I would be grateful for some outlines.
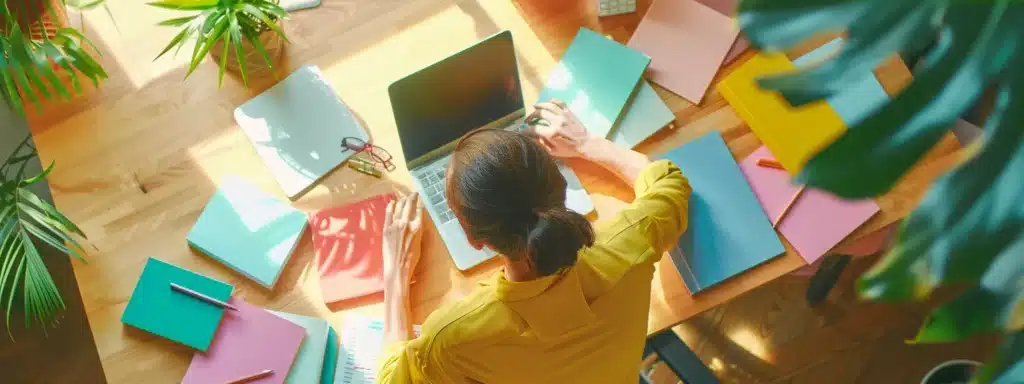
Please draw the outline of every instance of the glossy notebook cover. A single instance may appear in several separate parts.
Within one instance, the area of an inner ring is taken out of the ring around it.
[[[818,189],[808,188],[793,205],[777,229],[791,244],[801,257],[810,264],[817,260],[880,210],[878,206],[873,200],[844,200],[827,192]],[[762,146],[740,163],[741,170],[749,183],[760,204],[772,222],[777,219],[800,187],[792,184],[790,175],[784,171],[755,165],[758,160],[764,158],[770,159],[774,158],[767,147]]]
[[[693,191],[689,201],[688,227],[676,247],[670,250],[671,258],[691,293],[695,294],[711,286],[782,254],[784,247],[719,133],[714,131],[659,157],[674,162],[688,179]]]
[[[675,116],[649,83],[645,80],[641,79],[634,97],[624,115],[614,129],[610,138],[614,143],[631,148],[635,146],[674,121]]]
[[[267,288],[271,288],[276,284],[281,272],[299,241],[307,223],[306,215],[237,176],[226,176],[221,180],[219,188],[208,203],[187,238],[189,244],[201,252],[232,268]]]
[[[206,352],[199,352],[194,355],[181,384],[198,384],[223,383],[266,370],[273,370],[272,375],[245,383],[250,384],[284,384],[306,334],[305,328],[259,307],[254,306],[234,297],[230,302],[239,311],[227,311],[211,346]]]
[[[658,0],[653,3],[629,41],[628,45],[652,58],[648,74],[650,80],[695,104],[700,103],[738,35],[739,31],[732,19],[704,5],[691,0]]]
[[[585,28],[580,28],[575,38],[547,79],[545,87],[540,93],[538,101],[547,101],[553,98],[563,101],[593,135],[608,137],[634,92],[641,77],[652,60],[647,56]]]
[[[889,96],[876,77],[873,71],[867,70],[860,73],[858,81],[843,91],[828,98],[827,102],[846,125],[851,126],[855,124],[883,105],[889,100]],[[808,67],[816,64],[838,53],[843,42],[842,38],[837,38],[796,59],[792,62],[798,67]]]
[[[777,92],[761,89],[756,83],[756,78],[766,75],[793,71],[796,67],[784,55],[759,53],[743,64],[718,84],[717,89],[750,128],[771,151],[786,170],[795,175],[812,156],[834,140],[845,131],[846,126],[833,109],[824,101],[814,102],[799,108],[794,108]]]
[[[289,199],[295,199],[313,187],[315,183],[340,165],[352,155],[352,151],[341,151],[341,142],[346,137],[356,137],[365,141],[369,138],[362,124],[337,95],[318,67],[314,66],[305,66],[298,69],[278,84],[238,107],[234,112],[235,119],[275,178]]]
[[[233,286],[153,258],[149,258],[121,318],[122,323],[172,340],[202,351],[207,350],[221,321],[225,309],[171,289],[170,284],[174,283],[219,300],[226,301],[231,297]]]
[[[326,320],[312,317],[277,311],[270,311],[275,315],[279,316],[305,328],[305,335],[296,358],[286,379],[286,383],[293,384],[316,383],[321,381],[330,327]]]
[[[314,249],[319,272],[321,292],[325,302],[329,305],[382,292],[384,287],[381,242],[387,204],[395,198],[393,194],[385,194],[339,207],[324,209],[311,214],[309,219]]]

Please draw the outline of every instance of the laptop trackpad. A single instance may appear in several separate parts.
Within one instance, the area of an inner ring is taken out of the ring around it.
[[[565,204],[567,208],[582,215],[587,215],[594,211],[594,206],[592,201],[587,192],[583,187],[580,181],[571,168],[563,164],[559,163],[559,169],[566,180],[567,184],[566,191],[566,199]]]

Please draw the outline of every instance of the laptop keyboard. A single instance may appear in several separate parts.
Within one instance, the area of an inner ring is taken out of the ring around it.
[[[440,161],[441,165],[432,167],[417,176],[423,188],[426,202],[433,207],[438,219],[441,225],[450,221],[455,218],[453,213],[448,206],[447,201],[444,195],[446,170],[448,165],[448,161]]]

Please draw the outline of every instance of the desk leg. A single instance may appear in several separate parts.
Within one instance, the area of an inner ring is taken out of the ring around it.
[[[821,266],[811,278],[806,293],[806,300],[810,306],[815,306],[822,303],[837,283],[839,278],[852,259],[850,255],[827,255]]]
[[[684,382],[688,384],[718,384],[719,382],[712,372],[686,344],[671,330],[665,330],[647,339],[644,356],[654,353]]]

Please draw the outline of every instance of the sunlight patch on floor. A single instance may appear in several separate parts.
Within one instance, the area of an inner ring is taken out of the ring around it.
[[[764,340],[748,328],[740,328],[728,334],[727,337],[737,345],[753,355],[766,362],[772,362],[773,358],[765,345]]]

